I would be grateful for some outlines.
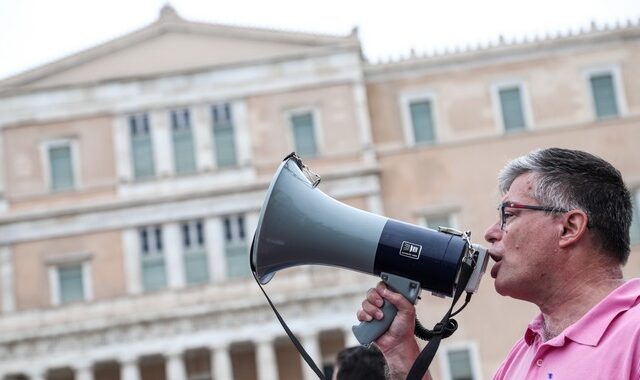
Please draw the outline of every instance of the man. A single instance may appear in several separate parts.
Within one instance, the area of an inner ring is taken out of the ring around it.
[[[499,175],[499,186],[503,196],[499,211],[499,220],[485,231],[485,239],[490,243],[489,252],[495,263],[491,271],[496,291],[500,294],[536,304],[541,312],[529,325],[524,335],[514,346],[493,379],[640,379],[640,279],[623,280],[621,267],[625,264],[629,255],[629,231],[632,215],[630,196],[618,171],[606,161],[585,152],[555,148],[532,152],[508,163]],[[410,302],[380,284],[369,292],[357,315],[360,321],[382,318],[380,307],[384,298],[398,307],[398,313],[388,331],[375,342],[387,359],[392,379],[404,379],[419,352],[413,333],[415,310]]]
[[[339,352],[337,356],[335,369],[333,373],[332,380],[385,380],[387,369],[385,359],[381,352],[374,346],[367,348],[360,346],[346,348]]]

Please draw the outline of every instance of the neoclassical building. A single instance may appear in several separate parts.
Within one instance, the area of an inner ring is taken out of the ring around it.
[[[351,206],[429,227],[444,225],[472,231],[473,242],[482,243],[483,230],[497,218],[496,174],[507,160],[539,147],[558,146],[586,149],[607,159],[621,170],[638,206],[640,179],[640,28],[637,23],[512,44],[504,43],[432,56],[413,56],[393,62],[369,63],[363,56],[357,30],[346,36],[321,35],[186,21],[167,5],[153,24],[113,40],[0,82],[0,379],[67,380],[239,380],[314,379],[277,321],[249,273],[248,251],[267,186],[283,157],[296,150],[322,179],[320,190]],[[338,350],[356,344],[350,330],[365,292],[378,281],[375,277],[333,267],[301,266],[280,271],[266,287],[285,319],[314,359],[329,372]],[[442,344],[431,373],[446,380],[488,379],[536,312],[534,306],[496,295],[489,275],[459,320],[460,330]],[[425,325],[438,321],[450,302],[424,294],[417,310]],[[625,270],[627,277],[640,276],[640,226],[634,222],[632,257]]]

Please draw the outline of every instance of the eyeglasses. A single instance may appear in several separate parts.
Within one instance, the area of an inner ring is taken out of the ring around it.
[[[537,211],[541,211],[557,213],[564,213],[569,211],[565,209],[547,206],[527,205],[520,204],[512,202],[504,202],[499,205],[500,217],[500,229],[503,231],[508,217],[512,215],[506,215],[505,211],[507,208],[524,209]]]

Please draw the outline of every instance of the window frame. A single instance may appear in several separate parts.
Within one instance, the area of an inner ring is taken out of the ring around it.
[[[48,271],[50,295],[50,301],[52,306],[58,306],[91,301],[94,299],[93,288],[93,280],[91,272],[90,254],[82,254],[81,257],[73,257],[58,259],[52,259],[47,262],[48,266]],[[60,278],[59,269],[67,267],[79,266],[81,266],[83,294],[83,299],[66,302],[62,303],[62,297],[59,280]]]
[[[208,105],[208,116],[210,121],[209,126],[209,131],[211,138],[213,162],[214,167],[218,169],[236,168],[239,166],[238,141],[237,120],[236,122],[235,107],[234,102],[230,101],[221,101],[219,102],[215,102]],[[233,140],[233,151],[234,155],[232,164],[220,165],[219,154],[217,147],[216,136],[216,128],[217,122],[214,116],[214,109],[219,109],[217,107],[228,108],[229,117],[228,120],[232,134]]]
[[[584,70],[584,80],[590,100],[591,114],[594,121],[602,121],[614,119],[626,116],[627,112],[627,104],[625,94],[624,84],[622,80],[622,75],[620,67],[618,64],[606,64],[592,67]],[[618,115],[614,116],[599,117],[597,113],[595,95],[591,83],[592,77],[607,74],[611,74],[618,108]]]
[[[137,233],[137,247],[139,254],[138,256],[140,272],[140,283],[142,292],[145,293],[167,290],[170,286],[169,271],[167,265],[167,252],[166,232],[165,232],[162,224],[152,224],[148,225],[140,226],[136,229]],[[164,282],[163,286],[156,288],[149,288],[145,286],[145,261],[153,261],[161,259],[164,273]],[[147,234],[147,242],[148,248],[146,254],[143,248],[142,233],[143,229]],[[160,240],[158,240],[158,236],[157,230],[159,230]]]
[[[461,341],[459,342],[453,342],[442,346],[438,353],[441,372],[441,377],[445,380],[452,380],[452,377],[449,364],[449,358],[448,353],[451,351],[456,351],[464,349],[469,351],[473,380],[482,380],[482,376],[481,365],[477,343],[474,341]]]
[[[152,115],[150,111],[143,112],[139,112],[126,115],[127,129],[127,136],[129,148],[131,173],[131,177],[133,181],[146,181],[153,180],[158,177],[158,164],[156,154],[156,148],[154,140],[154,131],[152,119]],[[139,120],[146,119],[151,152],[152,170],[151,175],[140,177],[136,175],[136,168],[134,144],[134,135],[131,128],[131,119],[136,118],[136,124]]]
[[[171,144],[172,162],[174,173],[179,176],[184,175],[190,175],[198,172],[198,165],[197,148],[195,139],[195,135],[193,119],[193,113],[190,107],[177,107],[169,110],[168,115]],[[188,133],[191,141],[191,154],[193,161],[193,168],[181,171],[178,170],[178,163],[176,141],[176,133]],[[177,124],[174,127],[174,118]]]
[[[437,145],[443,141],[443,137],[440,120],[439,113],[437,109],[437,97],[435,91],[427,89],[423,90],[407,92],[400,95],[399,101],[401,112],[401,122],[403,129],[404,143],[409,146],[424,146]],[[431,114],[434,138],[432,142],[416,142],[410,108],[411,104],[419,101],[428,101],[431,105]]]
[[[426,213],[422,213],[419,219],[419,223],[423,226],[429,228],[428,226],[429,218],[433,218],[445,216],[448,218],[448,225],[443,227],[448,227],[458,229],[458,221],[457,212],[454,210],[448,210],[444,209],[441,211],[431,211]]]
[[[62,137],[45,141],[40,144],[41,159],[46,189],[51,193],[60,193],[79,190],[82,186],[82,179],[80,173],[80,155],[77,137]],[[68,146],[70,150],[71,162],[71,167],[73,178],[73,184],[70,188],[58,189],[53,189],[53,174],[51,170],[50,151],[53,148],[65,147]]]
[[[289,145],[292,151],[297,151],[297,147],[294,130],[293,117],[300,116],[310,113],[313,124],[313,133],[316,147],[316,152],[315,156],[302,157],[304,158],[313,159],[323,156],[324,150],[324,146],[323,133],[321,133],[321,113],[319,107],[310,105],[309,106],[297,107],[285,111],[286,125],[288,126],[287,130],[287,134],[289,141]]]
[[[527,82],[523,79],[515,78],[510,79],[504,79],[492,82],[490,91],[493,107],[493,112],[496,122],[496,126],[499,133],[504,134],[517,133],[531,130],[535,128],[533,111],[530,94]],[[523,119],[525,126],[521,129],[507,130],[504,123],[504,118],[502,104],[499,91],[518,87],[520,94],[521,106],[523,114]]]

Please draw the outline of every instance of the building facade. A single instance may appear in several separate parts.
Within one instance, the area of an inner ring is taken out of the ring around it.
[[[497,173],[507,160],[539,147],[558,146],[584,149],[606,158],[622,171],[637,204],[640,197],[640,154],[633,144],[640,140],[640,26],[633,24],[560,37],[373,64],[363,58],[356,30],[347,36],[329,36],[199,23],[182,19],[171,7],[164,7],[157,21],[135,32],[0,82],[0,379],[101,380],[313,379],[314,375],[299,358],[249,273],[248,251],[267,186],[283,157],[296,150],[322,179],[321,191],[351,206],[433,228],[441,224],[472,231],[473,242],[482,243],[483,230],[497,219]],[[350,330],[364,293],[378,281],[374,277],[337,268],[302,266],[280,271],[266,288],[286,320],[316,362],[330,368],[338,350],[356,343]],[[489,378],[536,312],[535,307],[496,295],[488,277],[460,319],[460,330],[442,344],[431,373],[452,380]],[[436,322],[447,309],[449,300],[423,296],[417,312],[425,324]],[[630,278],[640,274],[638,217],[632,230],[633,252],[625,273]]]

